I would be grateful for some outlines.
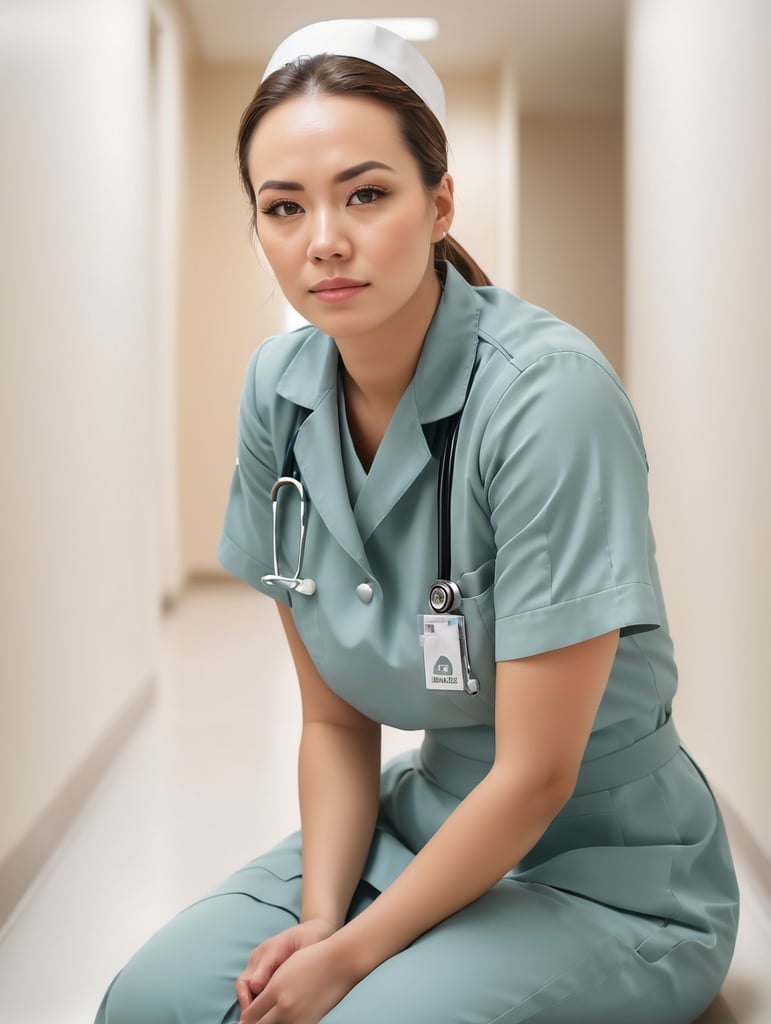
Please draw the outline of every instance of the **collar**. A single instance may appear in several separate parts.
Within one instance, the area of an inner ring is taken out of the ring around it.
[[[414,376],[407,389],[412,389],[420,423],[431,423],[451,415],[462,408],[476,354],[480,307],[476,292],[452,266],[445,264],[445,279],[441,297],[424,342]],[[339,357],[333,338],[316,329],[310,328],[295,355],[278,381],[277,393],[300,407],[313,410],[317,408],[327,394],[336,387]]]

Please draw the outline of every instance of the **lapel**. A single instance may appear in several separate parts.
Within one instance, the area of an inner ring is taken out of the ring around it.
[[[443,293],[422,348],[415,375],[402,396],[374,460],[353,512],[350,505],[341,456],[337,399],[338,353],[332,338],[312,328],[277,384],[277,393],[297,405],[312,410],[299,430],[295,445],[297,463],[310,499],[335,541],[366,571],[370,572],[363,546],[433,457],[422,426],[446,418],[462,408],[476,354],[480,308],[476,293],[451,266],[447,266]]]
[[[433,457],[422,426],[448,418],[463,407],[476,353],[480,312],[480,304],[475,292],[451,266],[447,265],[442,297],[426,336],[414,376],[401,399],[375,457],[356,504],[355,516],[363,541],[367,540],[420,474]]]
[[[294,449],[298,467],[311,504],[319,514],[326,528],[343,550],[367,572],[371,574],[360,535],[350,505],[341,456],[337,400],[338,354],[332,338],[312,328],[279,380],[276,393],[298,406],[311,410],[298,432]]]

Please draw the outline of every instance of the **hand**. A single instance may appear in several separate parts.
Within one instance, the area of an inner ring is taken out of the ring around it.
[[[240,1024],[315,1024],[350,991],[358,980],[333,944],[333,940],[324,940],[295,952],[276,970],[263,990],[242,1013]]]
[[[236,992],[242,1013],[250,1006],[255,997],[261,993],[278,967],[299,950],[328,938],[335,930],[331,924],[322,920],[309,920],[281,932],[262,943],[252,951],[246,967],[235,982]]]

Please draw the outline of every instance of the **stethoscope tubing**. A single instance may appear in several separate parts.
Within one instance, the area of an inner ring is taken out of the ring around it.
[[[273,508],[273,545],[274,573],[261,577],[264,583],[276,585],[305,594],[315,594],[316,587],[313,580],[300,578],[305,541],[306,504],[304,488],[295,454],[295,445],[300,430],[308,414],[308,410],[300,408],[286,447],[281,474],[271,489],[270,498]],[[462,596],[459,587],[451,578],[451,497],[458,437],[462,415],[466,405],[476,369],[474,365],[470,375],[462,407],[450,417],[440,455],[437,485],[437,566],[438,576],[429,589],[429,604],[433,613],[442,614],[459,611]],[[300,538],[297,565],[293,578],[280,575],[278,564],[278,493],[281,488],[291,485],[298,491],[300,505]]]

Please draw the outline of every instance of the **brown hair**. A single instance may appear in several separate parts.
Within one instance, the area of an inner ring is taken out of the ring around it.
[[[443,128],[434,114],[410,87],[377,65],[360,59],[323,54],[297,60],[274,72],[259,87],[253,99],[242,115],[238,133],[237,156],[240,178],[250,203],[252,228],[256,222],[256,197],[248,170],[248,150],[254,132],[262,117],[285,100],[303,95],[322,94],[363,96],[388,106],[397,116],[403,140],[415,159],[426,190],[436,188],[447,170],[447,139]],[[491,285],[490,279],[460,244],[449,235],[434,246],[435,266],[447,259],[471,285]]]

